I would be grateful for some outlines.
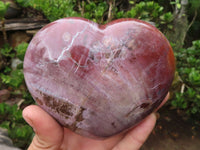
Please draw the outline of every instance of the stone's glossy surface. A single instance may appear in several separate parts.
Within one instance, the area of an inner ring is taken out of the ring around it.
[[[108,137],[117,134],[134,126],[155,109],[162,101],[168,91],[173,79],[175,68],[174,58],[172,50],[167,40],[162,33],[152,26],[144,22],[131,19],[120,19],[101,26],[85,19],[79,18],[66,18],[54,22],[48,25],[39,31],[32,40],[29,46],[25,57],[24,68],[25,79],[30,92],[37,103],[45,110],[64,126],[79,134],[90,137]]]

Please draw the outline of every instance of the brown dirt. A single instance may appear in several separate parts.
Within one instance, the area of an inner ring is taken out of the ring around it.
[[[194,122],[189,119],[185,117],[184,113],[176,110],[170,109],[169,107],[165,106],[159,111],[160,117],[157,122],[157,125],[148,139],[141,149],[142,150],[200,150],[200,125],[195,124]]]

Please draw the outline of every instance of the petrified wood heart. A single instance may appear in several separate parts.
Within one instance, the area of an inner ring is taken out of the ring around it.
[[[142,21],[130,19],[124,19],[116,20],[105,25],[100,25],[82,18],[65,18],[49,24],[39,31],[32,40],[26,53],[24,64],[24,70],[25,78],[28,88],[36,102],[62,125],[79,134],[90,137],[109,137],[134,126],[154,110],[162,102],[168,91],[173,79],[175,68],[174,55],[169,43],[160,31],[154,27]]]

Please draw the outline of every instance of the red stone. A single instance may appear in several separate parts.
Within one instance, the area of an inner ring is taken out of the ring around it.
[[[28,88],[36,102],[62,125],[79,134],[90,137],[108,137],[117,134],[134,126],[138,123],[158,107],[168,92],[174,76],[175,66],[173,51],[168,41],[160,31],[151,25],[142,21],[131,19],[119,19],[105,25],[100,25],[82,18],[65,18],[49,24],[39,31],[32,40],[26,53],[24,64],[24,72],[25,78]]]

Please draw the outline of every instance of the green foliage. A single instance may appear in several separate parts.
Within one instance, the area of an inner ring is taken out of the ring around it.
[[[17,88],[24,83],[24,77],[22,67],[23,64],[22,63],[17,66],[19,66],[16,70],[12,70],[10,67],[6,66],[2,72],[0,72],[0,77],[3,83],[10,87]],[[16,49],[16,53],[8,44],[5,44],[4,46],[0,51],[2,55],[8,58],[18,58],[23,61],[26,50],[28,46],[28,43],[21,43],[14,49]]]
[[[56,0],[16,0],[20,5],[24,7],[28,7],[29,6],[42,11],[47,18],[51,21],[53,21],[60,18],[76,16],[80,17],[81,16],[88,19],[101,24],[108,22],[110,18],[108,18],[109,10],[109,3],[106,1],[100,0],[82,1],[74,0],[70,1],[60,0],[54,1]],[[164,8],[157,3],[153,1],[141,1],[137,3],[133,1],[128,1],[131,7],[130,11],[129,9],[121,9],[121,7],[117,5],[113,5],[111,12],[111,19],[126,18],[134,18],[141,19],[147,21],[155,22],[156,26],[159,27],[159,25],[164,25],[164,28],[167,27],[172,30],[172,26],[171,23],[173,19],[173,16],[171,12],[166,12],[165,14]]]
[[[20,44],[15,48],[17,53],[16,55],[18,59],[19,58],[22,62],[24,59],[25,53],[28,47],[28,43],[22,43]]]
[[[53,21],[62,18],[66,17],[79,16],[79,14],[75,11],[74,10],[75,4],[75,0],[17,0],[15,1],[23,7],[32,7],[38,10],[41,10],[47,18],[51,21]]]
[[[189,0],[189,2],[191,6],[191,8],[189,9],[196,10],[200,8],[200,1],[198,0]]]
[[[11,57],[12,59],[15,55],[15,53],[13,53],[13,49],[12,48],[9,44],[5,44],[3,47],[3,48],[0,49],[0,53],[4,56],[7,57]]]
[[[152,1],[150,2],[143,2],[143,1],[139,3],[134,6],[131,10],[127,12],[127,16],[131,18],[133,18],[137,17],[139,19],[144,19],[151,20],[153,18],[157,17],[161,15],[163,10],[163,7],[159,6],[159,4]]]
[[[2,49],[0,49],[1,54],[7,59],[9,65],[4,67],[0,72],[0,79],[4,85],[4,87],[9,87],[13,89],[11,96],[14,97],[21,95],[21,99],[22,98],[26,100],[23,104],[23,105],[27,105],[34,102],[32,98],[25,88],[21,88],[20,86],[24,84],[24,77],[22,68],[23,62],[17,66],[21,66],[14,69],[12,69],[9,62],[12,59],[17,59],[17,58],[23,61],[24,57],[28,44],[29,43],[22,43],[16,47],[14,51],[8,44],[4,45]],[[33,132],[30,126],[26,124],[22,116],[22,110],[17,107],[19,106],[15,105],[11,106],[3,103],[0,103],[0,127],[2,127],[8,129],[8,132],[9,136],[13,141],[15,145],[24,149],[26,149],[30,142],[32,138],[33,134]]]
[[[10,3],[7,2],[5,3],[1,1],[0,2],[0,20],[2,20],[3,19],[10,4]]]
[[[117,17],[121,17],[120,18],[125,16],[126,17],[131,18],[135,18],[147,21],[151,21],[155,22],[156,26],[159,27],[159,25],[166,24],[168,24],[172,22],[173,18],[173,14],[170,12],[164,13],[164,7],[161,6],[157,3],[153,1],[145,2],[141,1],[141,2],[136,4],[136,5],[132,7],[132,9],[126,12],[125,12],[124,16],[123,15],[118,13],[117,16]],[[168,25],[167,27],[172,28],[172,25]]]
[[[14,87],[12,88],[17,88],[23,83],[24,79],[23,73],[21,69],[15,69],[17,70],[13,70],[7,75],[1,73],[0,76],[2,80],[2,82],[8,85],[9,86]]]
[[[15,90],[11,92],[11,96],[16,97],[15,95],[21,95],[21,99],[22,98],[27,100],[23,103],[23,105],[27,105],[28,104],[33,103],[33,100],[29,93],[28,93],[26,89],[22,88],[20,89],[19,87],[24,84],[24,77],[22,68],[23,62],[24,57],[28,44],[29,43],[21,43],[14,49],[6,43],[0,50],[0,53],[7,59],[7,63],[8,65],[0,71],[0,79],[4,85],[4,87],[10,87]],[[17,107],[19,106],[15,105],[11,106],[4,103],[0,103],[0,127],[2,127],[8,129],[8,132],[9,136],[13,141],[15,145],[24,149],[26,149],[29,144],[30,144],[33,134],[33,132],[31,128],[28,124],[26,124],[22,116],[22,110]],[[13,70],[10,65],[11,65],[9,61],[13,59],[18,59],[16,58],[21,59],[22,63],[17,66],[21,66]]]
[[[13,141],[16,146],[20,147],[25,149],[29,145],[31,141],[33,136],[33,132],[31,127],[27,124],[25,122],[22,116],[22,110],[17,107],[19,106],[15,105],[11,106],[7,104],[3,103],[0,103],[0,127],[2,127],[8,129],[8,132],[9,136]]]
[[[89,3],[88,2],[84,2],[83,6],[84,4],[85,8],[84,6],[84,12],[83,17],[91,20],[95,22],[102,23],[103,23],[104,15],[105,15],[107,10],[108,10],[108,5],[106,1],[105,1],[99,0],[101,1],[93,1]]]
[[[174,0],[176,1],[171,1],[170,4],[175,5],[177,9],[181,9],[181,1],[179,0]]]
[[[54,20],[66,17],[78,16],[78,13],[77,12],[73,10],[74,6],[74,1],[72,0],[71,1],[67,0],[68,1],[60,0],[53,1],[51,0],[42,0],[40,1],[39,2],[37,7],[36,5],[36,9],[41,10],[43,11],[45,16],[47,16],[47,17],[50,21],[54,21]],[[41,5],[42,4],[44,5]]]
[[[176,54],[177,62],[177,67],[178,71],[184,82],[186,86],[185,90],[181,93],[176,93],[175,100],[172,101],[172,105],[178,108],[186,110],[189,115],[199,116],[198,117],[199,119],[200,111],[200,40],[196,40],[198,41],[193,41],[193,43],[192,47],[185,49],[181,49],[179,53]]]

